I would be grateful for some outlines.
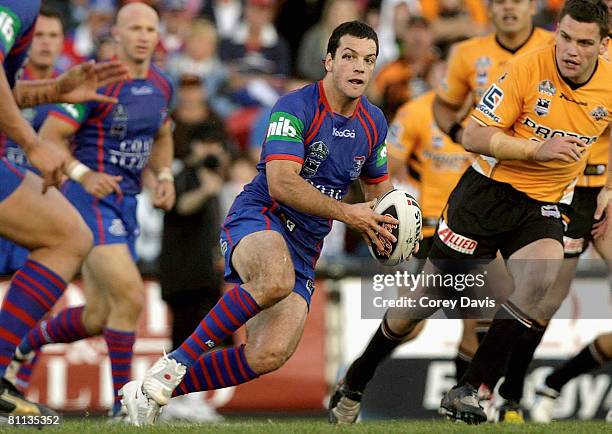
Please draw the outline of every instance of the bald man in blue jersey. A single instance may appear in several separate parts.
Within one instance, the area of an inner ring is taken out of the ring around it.
[[[329,233],[333,220],[341,221],[358,230],[381,251],[384,239],[396,241],[392,234],[383,227],[383,223],[397,224],[395,219],[375,214],[372,209],[374,199],[393,188],[387,173],[385,138],[388,130],[382,112],[363,96],[375,67],[378,48],[377,34],[366,24],[354,21],[342,24],[332,33],[324,62],[326,75],[323,80],[286,95],[273,107],[256,177],[236,199],[222,227],[220,244],[225,258],[225,278],[235,286],[225,294],[186,341],[177,349],[157,362],[147,373],[143,382],[130,382],[122,389],[123,401],[134,424],[143,425],[154,422],[161,407],[173,396],[237,385],[279,368],[291,357],[301,338],[315,284],[314,270],[325,236]],[[342,202],[350,183],[358,178],[361,182],[367,202],[351,205]],[[247,344],[218,350],[217,346],[243,324],[247,326]]]

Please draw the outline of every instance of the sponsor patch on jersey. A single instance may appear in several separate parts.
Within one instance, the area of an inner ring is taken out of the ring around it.
[[[81,104],[75,104],[63,103],[59,105],[71,118],[75,120],[79,123],[82,123],[84,119],[85,107]]]
[[[302,142],[302,137],[304,126],[302,121],[292,114],[285,112],[275,112],[271,114],[266,139],[268,141],[277,140],[298,142]]]
[[[496,84],[492,84],[486,92],[481,101],[486,107],[493,111],[497,108],[503,99],[504,93]]]
[[[551,100],[545,98],[541,98],[539,97],[534,108],[534,112],[539,116],[545,116],[549,114]]]
[[[132,87],[131,90],[131,94],[135,96],[144,96],[153,94],[153,89],[151,86],[145,85],[144,86]]]
[[[584,238],[575,239],[565,236],[563,237],[564,249],[564,253],[569,254],[575,254],[582,253],[584,246],[585,242]]]
[[[460,253],[471,255],[473,255],[478,244],[477,241],[465,236],[456,233],[449,228],[445,221],[441,219],[437,230],[437,234],[441,241],[450,248]]]
[[[115,236],[127,236],[128,234],[123,223],[121,219],[113,219],[110,226],[109,225],[108,232],[111,234]]]
[[[220,249],[223,256],[225,256],[226,253],[228,248],[228,244],[226,240],[220,239]]]
[[[314,281],[310,279],[309,278],[306,282],[306,288],[308,291],[311,296],[314,293],[315,287]]]
[[[552,97],[553,96],[554,96],[556,92],[556,88],[552,82],[552,81],[548,80],[544,80],[539,83],[538,87],[538,91]]]
[[[387,150],[386,143],[383,143],[378,149],[377,153],[376,162],[376,167],[380,167],[386,164],[387,162]]]
[[[557,205],[551,204],[553,205],[545,205],[541,206],[541,215],[545,217],[561,218],[561,215]]]
[[[22,24],[19,17],[7,7],[0,6],[0,40],[2,41],[6,55],[11,50],[21,29]]]
[[[332,135],[335,137],[348,138],[352,138],[354,139],[356,137],[355,130],[343,129],[345,130],[340,130],[334,127],[332,131]]]
[[[591,112],[591,116],[597,121],[599,121],[603,120],[608,116],[608,112],[606,108],[602,106],[598,106]]]

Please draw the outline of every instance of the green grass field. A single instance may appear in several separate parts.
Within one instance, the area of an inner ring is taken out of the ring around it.
[[[612,432],[612,425],[602,421],[592,422],[571,421],[567,422],[557,422],[547,425],[530,424],[520,425],[491,425],[470,426],[438,420],[426,421],[406,421],[370,422],[347,426],[332,426],[323,421],[313,420],[272,420],[242,421],[210,424],[164,424],[142,428],[111,424],[101,419],[64,420],[59,426],[45,427],[43,432],[54,433],[98,434],[151,433],[176,434],[181,433],[199,433],[272,434],[281,433],[310,434],[321,433],[382,434],[443,433],[447,434],[460,433],[606,433]],[[10,428],[0,425],[0,432],[31,433],[42,433],[39,429],[26,427]]]

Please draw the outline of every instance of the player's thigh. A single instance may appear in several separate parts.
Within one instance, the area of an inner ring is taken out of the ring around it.
[[[594,239],[593,244],[596,250],[606,263],[609,271],[612,272],[612,235],[607,236],[609,237]]]
[[[0,235],[5,237],[31,250],[43,247],[54,246],[81,237],[83,244],[90,245],[92,235],[79,214],[58,190],[52,188],[42,195],[42,180],[36,175],[28,171],[18,188],[0,204]]]
[[[232,265],[244,283],[253,283],[259,288],[271,285],[278,285],[292,289],[295,284],[295,274],[290,252],[285,240],[281,234],[275,231],[266,230],[252,233],[243,237],[233,251],[231,259]]]
[[[508,263],[508,270],[514,281],[514,291],[508,299],[525,313],[536,319],[548,319],[551,313],[546,310],[542,302],[547,293],[553,286],[559,274],[563,260],[563,246],[559,241],[551,238],[544,238],[535,241],[519,249],[510,256]]]
[[[250,365],[259,373],[267,372],[279,368],[293,354],[302,336],[308,312],[308,307],[304,298],[296,293],[291,294],[273,306],[262,311],[247,322],[247,343],[245,354]]]
[[[85,261],[85,265],[87,268],[93,284],[99,291],[107,295],[111,299],[122,299],[129,298],[133,296],[139,298],[144,286],[140,273],[133,259],[127,244],[123,243],[117,243],[115,244],[99,245],[94,247]]]

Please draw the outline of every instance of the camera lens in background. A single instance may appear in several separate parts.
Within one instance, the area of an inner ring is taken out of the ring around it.
[[[202,160],[201,165],[203,167],[214,170],[219,168],[221,164],[220,160],[217,156],[213,155],[208,155]]]

